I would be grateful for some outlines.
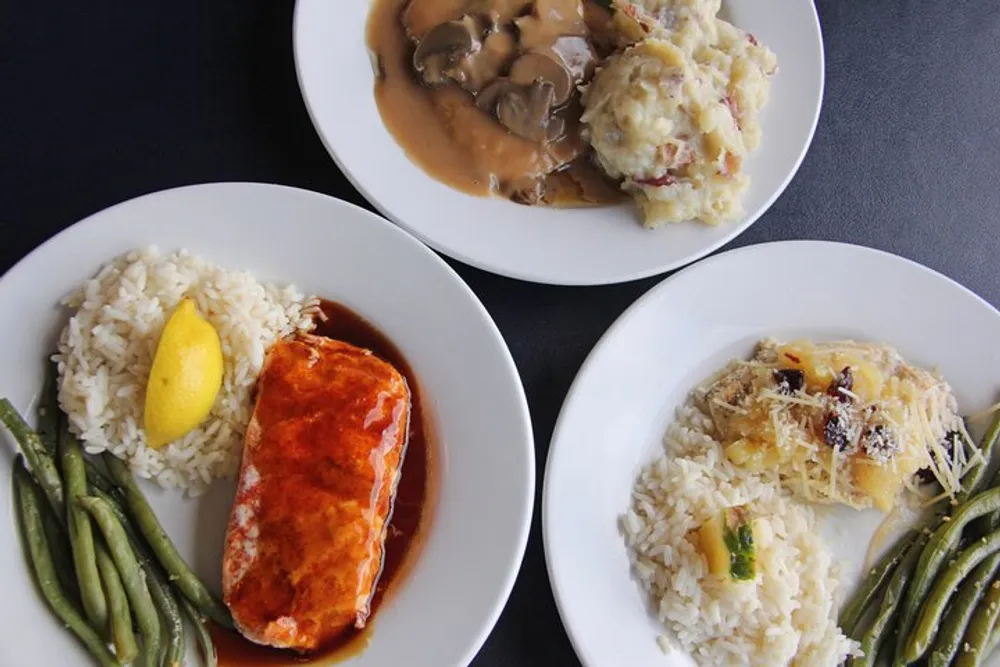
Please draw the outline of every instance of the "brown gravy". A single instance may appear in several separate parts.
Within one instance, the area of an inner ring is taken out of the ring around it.
[[[435,179],[463,192],[478,196],[500,195],[520,202],[562,206],[607,204],[624,198],[616,184],[605,176],[590,160],[589,151],[579,133],[579,105],[571,104],[560,113],[567,126],[563,138],[545,146],[512,133],[491,116],[478,108],[474,97],[454,83],[430,88],[418,79],[413,66],[414,47],[403,24],[404,11],[411,29],[423,33],[439,23],[488,8],[496,12],[502,21],[519,15],[530,3],[524,0],[373,0],[367,27],[367,42],[376,66],[375,97],[383,122],[410,159]],[[605,41],[598,34],[610,31],[610,14],[591,0],[585,0],[577,29],[567,17],[562,24],[568,31],[593,35],[596,49]],[[528,39],[531,46],[549,45],[558,38],[545,23],[537,23]],[[523,193],[534,190],[539,181],[545,194],[541,201],[528,201]],[[550,1],[549,12],[555,11],[556,3]]]
[[[433,437],[430,421],[424,412],[419,384],[406,359],[394,344],[368,322],[348,308],[336,302],[323,300],[320,307],[327,320],[317,319],[315,333],[366,348],[395,366],[405,377],[411,391],[411,413],[407,448],[386,539],[383,567],[371,604],[371,614],[365,629],[348,633],[338,642],[314,654],[301,656],[293,652],[258,645],[233,632],[214,625],[210,627],[220,667],[271,666],[329,664],[361,653],[368,645],[379,606],[391,595],[395,585],[404,579],[420,550],[432,515],[436,494],[436,476]]]

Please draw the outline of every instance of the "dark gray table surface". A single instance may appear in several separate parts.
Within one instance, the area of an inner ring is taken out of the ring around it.
[[[0,177],[2,229],[0,268],[4,271],[42,241],[86,215],[138,195],[183,184],[238,180],[276,182],[320,191],[366,206],[329,158],[309,122],[296,83],[291,55],[291,0],[177,1],[122,3],[8,2],[0,16]],[[818,3],[827,57],[825,100],[814,142],[797,176],[769,212],[727,248],[774,240],[812,238],[865,244],[912,258],[963,283],[995,305],[1000,305],[1000,8],[997,0],[822,0]],[[663,277],[607,287],[559,288],[513,281],[451,262],[489,309],[511,348],[525,386],[534,421],[539,499],[548,441],[565,392],[594,342],[624,309]],[[473,664],[478,667],[578,665],[558,617],[545,573],[538,504],[522,569],[504,614]],[[837,267],[816,267],[819,278],[837,280]]]

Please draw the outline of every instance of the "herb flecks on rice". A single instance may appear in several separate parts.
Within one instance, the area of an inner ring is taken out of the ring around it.
[[[820,539],[812,509],[796,501],[762,475],[739,468],[726,458],[722,445],[712,438],[712,420],[690,403],[680,409],[677,421],[670,426],[665,439],[665,452],[643,468],[633,488],[632,503],[621,521],[633,571],[650,599],[652,608],[670,636],[660,639],[661,646],[677,645],[700,665],[770,665],[835,666],[857,651],[859,645],[845,636],[835,623],[839,601],[837,568]],[[741,580],[712,573],[701,542],[700,527],[736,507],[740,518],[752,520],[754,568],[753,577]]]
[[[61,334],[55,359],[59,367],[59,403],[68,416],[70,428],[83,442],[87,453],[109,452],[128,461],[137,475],[155,480],[159,485],[199,494],[215,479],[233,476],[238,470],[243,435],[252,410],[251,393],[268,347],[285,335],[311,329],[317,301],[294,288],[258,282],[249,272],[224,269],[184,250],[166,254],[152,246],[115,258],[64,301],[75,312]],[[193,299],[199,311],[220,334],[224,359],[223,384],[206,421],[183,437],[159,449],[148,448],[142,426],[146,384],[159,336],[171,312],[185,296]]]

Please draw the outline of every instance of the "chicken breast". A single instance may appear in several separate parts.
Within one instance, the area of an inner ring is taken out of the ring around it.
[[[223,566],[223,597],[240,632],[252,642],[306,652],[318,649],[353,628],[364,628],[383,562],[384,542],[406,447],[411,397],[404,378],[393,366],[364,349],[323,337],[301,335],[279,342],[269,350],[258,381],[256,403],[246,435],[239,482],[228,525]]]

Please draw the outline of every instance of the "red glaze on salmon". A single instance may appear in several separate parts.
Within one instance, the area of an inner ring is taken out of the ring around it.
[[[300,335],[275,344],[268,352],[258,381],[256,403],[246,435],[237,492],[228,523],[223,566],[223,595],[239,631],[252,642],[307,652],[319,649],[352,628],[363,628],[369,615],[371,598],[382,568],[385,537],[406,445],[411,397],[403,376],[391,365],[362,348],[314,335]]]

